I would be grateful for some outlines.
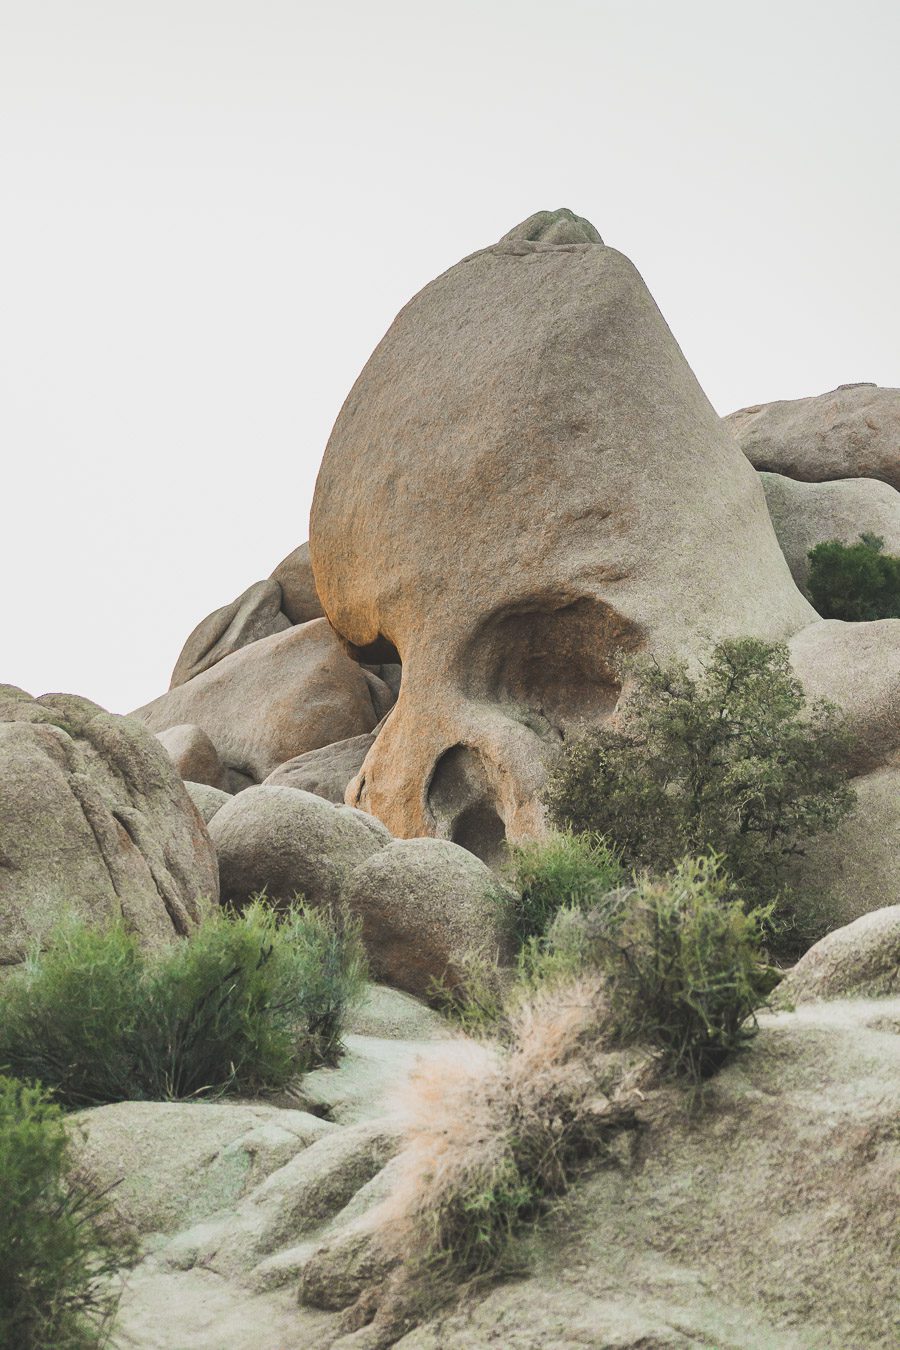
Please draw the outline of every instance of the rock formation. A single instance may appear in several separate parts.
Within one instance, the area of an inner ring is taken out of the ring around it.
[[[109,714],[85,698],[50,694],[37,699],[9,685],[0,689],[0,966],[20,962],[55,923],[70,912],[97,923],[119,918],[148,945],[161,944],[189,931],[199,918],[198,900],[219,898],[216,857],[203,822],[161,744],[136,721]]]
[[[742,450],[757,468],[805,481],[816,482],[850,478],[877,478],[900,490],[900,389],[861,383],[844,385],[818,396],[758,405],[733,412],[726,420]]]

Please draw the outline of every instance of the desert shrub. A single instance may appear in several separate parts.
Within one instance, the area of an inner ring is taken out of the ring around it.
[[[755,1012],[764,1005],[779,976],[764,955],[773,906],[746,911],[717,857],[686,858],[665,878],[641,877],[631,891],[621,893],[589,917],[582,936],[582,956],[605,975],[610,1012],[610,1027],[617,1040],[652,1045],[660,1051],[668,1067],[697,1081],[714,1072],[756,1032]]]
[[[117,1263],[111,1248],[93,1225],[103,1202],[71,1173],[70,1147],[59,1106],[52,1105],[43,1091],[6,1077],[0,1080],[0,1345],[17,1350],[86,1350],[104,1343],[117,1300],[117,1289],[110,1277]]]
[[[900,617],[900,557],[884,554],[884,539],[871,534],[861,534],[858,543],[846,545],[836,540],[820,543],[808,552],[809,568],[808,589],[814,605],[823,618],[850,621],[866,621]]]
[[[522,842],[511,847],[508,870],[518,898],[513,905],[512,919],[515,933],[521,943],[544,935],[558,911],[564,908],[584,909],[596,903],[599,897],[620,884],[624,874],[620,858],[603,837],[589,833],[576,834],[564,829],[545,840]]]
[[[509,1015],[510,1033],[508,1046],[461,1040],[417,1068],[406,1091],[407,1136],[397,1163],[397,1182],[388,1209],[400,1254],[408,1267],[468,1276],[494,1272],[508,1264],[515,1236],[553,1197],[563,1192],[585,1159],[606,1153],[611,1137],[634,1124],[635,1090],[645,1073],[645,1064],[603,1048],[603,1028],[609,1015],[601,981],[592,974],[545,987],[522,1001]]]
[[[792,672],[786,646],[752,639],[720,641],[696,678],[683,663],[627,666],[629,689],[617,730],[598,729],[571,740],[549,780],[545,796],[553,823],[578,832],[600,832],[612,841],[626,865],[663,873],[683,856],[716,851],[751,905],[781,896],[787,910],[783,871],[792,856],[801,853],[804,841],[819,831],[834,829],[856,800],[844,767],[849,742],[834,708],[823,701],[809,702]]]
[[[298,904],[282,919],[261,899],[239,913],[209,911],[192,936],[148,959],[120,923],[101,930],[76,921],[65,922],[50,935],[45,947],[0,986],[0,1065],[23,1078],[41,1080],[64,1106],[77,1107],[127,1099],[177,1098],[229,1090],[245,1092],[282,1085],[294,1075],[336,1058],[344,1013],[363,988],[365,965],[358,925],[345,916],[337,919]]]

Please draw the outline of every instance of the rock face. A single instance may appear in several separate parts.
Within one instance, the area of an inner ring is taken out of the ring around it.
[[[281,590],[281,609],[292,624],[302,624],[323,616],[323,610],[317,593],[309,556],[309,545],[305,542],[287,556],[272,573],[271,581],[277,583]]]
[[[761,476],[768,506],[775,532],[796,583],[805,592],[809,572],[808,551],[820,543],[836,539],[847,545],[857,543],[860,535],[866,532],[883,537],[887,553],[900,554],[900,493],[887,484],[874,479],[845,479],[820,483],[801,482],[777,473],[762,472]]]
[[[881,388],[872,384],[850,384],[818,396],[759,405],[733,412],[725,419],[739,445],[756,468],[811,482],[851,478],[877,478],[900,490],[900,389]]]
[[[360,771],[365,758],[375,741],[375,735],[367,734],[335,743],[296,757],[279,766],[265,781],[265,785],[293,787],[321,796],[334,803],[343,804],[348,784]]]
[[[199,918],[198,897],[218,898],[218,879],[215,855],[206,830],[164,748],[135,720],[109,714],[88,700],[69,695],[47,695],[35,700],[21,690],[3,685],[0,696],[0,965],[21,961],[29,948],[66,912],[72,911],[91,921],[102,922],[119,917],[148,945],[160,944],[189,931]]]
[[[231,800],[231,795],[225,791],[208,785],[186,781],[185,786],[191,800],[207,825],[211,819],[221,807]]]
[[[232,653],[254,642],[291,627],[291,620],[281,611],[282,593],[279,583],[271,579],[255,583],[232,602],[209,615],[191,633],[176,663],[171,679],[170,689],[182,685]]]
[[[537,791],[565,730],[610,715],[619,691],[610,658],[620,648],[643,648],[660,655],[695,651],[706,635],[752,634],[784,639],[816,618],[794,584],[772,530],[761,485],[707,400],[636,270],[584,222],[559,212],[542,213],[436,279],[405,307],[366,365],[341,411],[322,463],[311,516],[310,551],[319,596],[334,627],[369,662],[402,660],[404,685],[349,797],[378,815],[397,836],[432,834],[459,841],[486,858],[498,857],[504,836],[521,837],[541,830]]]
[[[166,750],[181,778],[186,781],[206,784],[212,787],[224,789],[227,778],[226,771],[211,740],[200,727],[188,724],[175,726],[157,734],[157,738]]]
[[[371,731],[377,721],[365,673],[347,654],[325,619],[319,619],[253,642],[133,714],[158,733],[188,722],[201,728],[209,736],[225,766],[259,783],[285,761],[308,751]]]
[[[364,941],[374,977],[422,998],[433,994],[433,982],[444,979],[452,986],[460,977],[465,957],[483,952],[509,957],[509,940],[505,929],[504,890],[484,863],[462,848],[447,841],[426,838],[396,841],[374,853],[354,871],[343,894],[347,904],[362,920]]]
[[[248,789],[217,811],[210,822],[210,833],[219,861],[222,900],[240,904],[264,889],[272,899],[288,905],[298,893],[312,904],[338,904],[349,876],[362,861],[389,843],[389,833],[372,818],[345,806],[337,807],[315,795],[289,787],[265,785]]]
[[[806,952],[777,988],[774,1000],[778,1006],[787,1007],[813,1001],[843,998],[867,998],[900,995],[900,905],[895,905],[866,914],[854,922],[830,933]]]

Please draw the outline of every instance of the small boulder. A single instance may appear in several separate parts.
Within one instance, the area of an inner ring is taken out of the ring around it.
[[[445,840],[424,838],[394,841],[373,854],[355,869],[343,893],[347,906],[362,919],[364,940],[374,978],[420,997],[433,994],[433,982],[443,979],[452,984],[461,976],[465,958],[486,950],[507,956],[509,944],[505,915],[508,893],[486,865],[462,847]]]
[[[189,797],[207,825],[219,809],[232,799],[230,794],[223,790],[204,784],[186,781],[185,784]]]
[[[311,793],[283,786],[261,785],[246,790],[215,813],[210,822],[210,835],[218,855],[222,899],[240,905],[264,888],[272,900],[288,905],[298,894],[317,906],[338,904],[347,879],[358,865],[391,842],[389,833],[375,819],[347,806],[337,806]]]
[[[724,419],[741,448],[756,468],[811,482],[853,478],[881,479],[900,491],[900,389],[879,387],[869,383],[848,384],[817,396],[758,405],[736,411]]]
[[[284,762],[310,750],[371,731],[377,721],[364,671],[347,653],[326,619],[319,619],[253,642],[132,714],[157,733],[187,723],[200,726],[214,744],[224,765],[258,784]]]
[[[861,534],[868,533],[884,538],[886,553],[900,554],[900,493],[889,485],[876,479],[856,478],[817,483],[801,482],[777,473],[764,472],[760,475],[775,532],[796,583],[805,593],[809,574],[808,552],[816,545],[834,540],[849,545],[857,543]]]
[[[281,611],[282,589],[275,580],[256,582],[229,604],[215,611],[200,622],[188,638],[176,663],[171,679],[170,688],[178,687],[214,665],[228,655],[254,642],[289,628],[292,622]]]
[[[283,559],[272,574],[271,580],[279,584],[281,589],[281,608],[291,623],[300,624],[325,616],[317,593],[309,555],[309,543],[304,543]]]
[[[346,739],[295,757],[280,766],[265,779],[265,785],[293,787],[318,795],[336,804],[343,804],[348,783],[359,773],[365,758],[375,739],[372,733]]]
[[[47,695],[38,699],[5,685],[0,696],[0,965],[18,963],[64,914],[73,912],[89,922],[105,923],[120,917],[147,947],[159,945],[189,932],[200,918],[199,898],[218,899],[217,861],[205,826],[165,750],[148,730],[134,719],[108,714],[88,700],[69,695]]]
[[[155,734],[165,749],[182,779],[191,782],[205,784],[215,788],[224,788],[226,772],[220,760],[215,746],[203,729],[193,724],[182,724]]]
[[[900,903],[867,913],[855,921],[830,933],[809,950],[778,986],[773,999],[776,1006],[788,1007],[813,1001],[841,998],[885,997],[900,994]]]

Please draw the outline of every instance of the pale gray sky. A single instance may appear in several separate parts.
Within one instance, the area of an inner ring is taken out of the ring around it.
[[[258,579],[305,538],[315,474],[331,425],[356,374],[400,306],[427,280],[538,209],[569,205],[636,262],[717,409],[814,393],[854,380],[900,385],[900,83],[900,7],[888,0],[845,3],[609,0],[331,0],[0,0],[0,439],[2,470],[0,678],[34,692],[73,690],[123,712],[163,691],[183,640],[199,619]]]

